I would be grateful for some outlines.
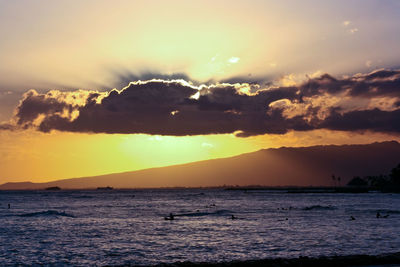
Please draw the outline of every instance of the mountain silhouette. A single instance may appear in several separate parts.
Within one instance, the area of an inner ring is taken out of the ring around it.
[[[333,173],[336,177],[341,177],[341,185],[345,185],[354,176],[389,174],[390,170],[400,163],[400,143],[393,141],[362,145],[334,145],[303,147],[283,147],[275,149],[265,149],[254,152],[232,157],[202,161],[179,165],[89,177],[66,179],[43,183],[22,182],[18,183],[6,183],[0,186],[1,190],[22,189],[42,189],[57,186],[63,189],[76,189],[93,188],[109,186],[116,188],[144,188],[167,187],[203,187],[229,185],[237,185],[244,186],[251,185],[274,186],[331,186]]]

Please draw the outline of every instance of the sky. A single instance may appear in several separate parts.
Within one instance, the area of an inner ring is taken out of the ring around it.
[[[389,140],[400,140],[400,2],[396,0],[306,1],[100,1],[45,1],[0,1],[0,183],[30,180],[40,182],[58,179],[128,171],[236,155],[271,147],[367,143]]]

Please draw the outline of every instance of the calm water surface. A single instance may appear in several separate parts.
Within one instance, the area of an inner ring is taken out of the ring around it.
[[[205,190],[181,190],[122,190],[100,191],[0,191],[0,265],[13,264],[95,265],[116,264],[154,264],[162,262],[191,261],[222,261],[238,259],[254,259],[270,257],[286,257],[359,254],[378,254],[400,251],[400,194],[383,194],[379,193],[357,194],[290,194],[281,192]],[[173,221],[163,219],[170,213],[177,215]],[[390,217],[376,219],[377,212]],[[231,220],[232,214],[239,219]],[[350,221],[350,215],[356,219]]]

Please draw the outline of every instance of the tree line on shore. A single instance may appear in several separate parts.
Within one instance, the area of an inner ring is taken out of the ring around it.
[[[388,175],[368,176],[362,177],[358,176],[354,176],[352,180],[347,184],[348,186],[359,187],[367,187],[382,191],[393,192],[393,191],[400,192],[400,162],[396,167],[392,169]]]

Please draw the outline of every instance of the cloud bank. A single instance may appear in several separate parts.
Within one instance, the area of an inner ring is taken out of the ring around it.
[[[338,79],[327,74],[314,78],[295,86],[263,88],[259,85],[246,83],[218,83],[210,85],[194,85],[184,80],[166,80],[162,79],[132,82],[126,87],[120,90],[114,89],[108,92],[102,92],[81,90],[68,92],[54,90],[44,94],[31,90],[25,93],[16,110],[12,121],[14,128],[26,129],[33,128],[43,132],[48,132],[53,130],[92,133],[115,133],[132,134],[136,133],[177,136],[233,133],[241,137],[264,134],[283,134],[291,130],[302,131],[325,129],[349,131],[370,131],[392,133],[400,133],[400,70],[379,70],[366,74],[359,74]],[[11,125],[0,125],[0,129],[9,129]]]

